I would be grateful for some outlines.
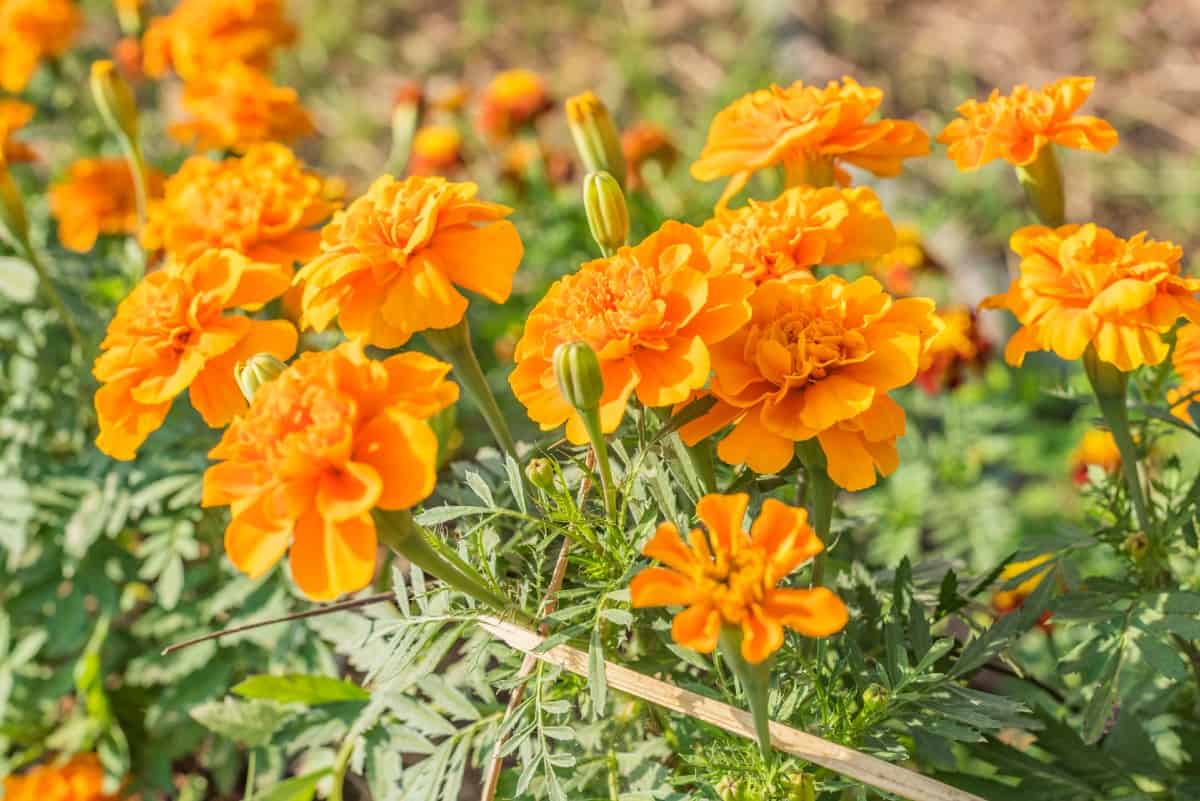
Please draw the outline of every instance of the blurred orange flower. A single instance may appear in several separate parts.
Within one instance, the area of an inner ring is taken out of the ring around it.
[[[13,163],[34,161],[37,157],[35,152],[23,142],[12,139],[12,135],[30,122],[36,110],[32,105],[16,100],[0,99],[0,162]]]
[[[303,353],[283,374],[259,387],[247,412],[233,421],[209,456],[218,462],[205,473],[202,504],[208,506],[230,505],[233,517],[225,533],[225,548],[233,564],[255,579],[270,570],[290,547],[291,574],[301,590],[313,600],[325,600],[364,588],[375,574],[376,532],[371,509],[405,510],[427,497],[435,487],[438,443],[428,419],[457,400],[458,386],[444,379],[451,366],[417,352],[401,353],[381,362],[368,359],[356,343],[344,343],[331,351]]]
[[[494,141],[502,141],[510,137],[521,127],[552,106],[545,80],[537,73],[527,69],[514,69],[502,72],[495,76],[482,94],[478,125],[480,132]]]
[[[1042,570],[1033,572],[1029,577],[1023,580],[1013,588],[1004,590],[995,590],[992,595],[992,605],[994,610],[1001,615],[1006,614],[1020,608],[1028,597],[1053,573],[1054,565],[1050,564]],[[998,582],[1003,584],[1035,569],[1039,566],[1051,561],[1053,555],[1043,554],[1030,559],[1005,565],[998,578]],[[1039,622],[1044,625],[1050,614],[1046,613]]]
[[[920,371],[916,379],[917,384],[927,393],[934,394],[944,389],[955,389],[963,383],[969,369],[982,367],[991,351],[991,344],[979,331],[975,315],[968,307],[953,307],[937,313],[943,327],[932,339],[922,359]]]
[[[1188,323],[1177,330],[1176,343],[1172,358],[1172,365],[1181,382],[1178,387],[1169,391],[1167,397],[1168,403],[1176,415],[1185,421],[1191,422],[1190,408],[1192,404],[1200,404],[1200,395],[1193,395],[1200,391],[1200,324]],[[1193,396],[1190,402],[1186,400],[1189,395]]]
[[[470,98],[471,89],[464,81],[447,79],[436,79],[431,81],[428,93],[430,107],[445,112],[457,112],[463,109]]]
[[[1110,474],[1116,474],[1121,465],[1121,455],[1112,433],[1106,430],[1090,429],[1084,433],[1071,457],[1072,469],[1072,477],[1075,483],[1082,485],[1088,483],[1088,466],[1097,466]]]
[[[171,125],[169,131],[174,138],[199,150],[227,149],[242,152],[254,144],[273,142],[291,143],[314,132],[315,127],[309,114],[302,105],[295,89],[275,85],[264,72],[236,61],[228,64],[218,71],[199,75],[189,80],[182,95],[182,105],[192,118],[184,122]]]
[[[509,207],[476,199],[476,184],[454,183],[438,177],[411,177],[401,181],[384,175],[346,209],[337,213],[321,234],[321,252],[299,271],[295,281],[304,283],[303,325],[323,332],[336,317],[345,334],[362,342],[387,348],[400,347],[416,332],[453,327],[464,317],[468,302],[455,285],[480,294],[497,303],[505,303],[511,291],[513,277],[523,255],[522,241],[512,222],[502,219],[512,213]]]
[[[772,202],[750,200],[747,206],[736,209],[721,209],[701,229],[714,270],[721,272],[732,271],[758,283],[809,271],[816,265],[840,265],[874,258],[890,250],[895,243],[896,233],[877,196],[870,188],[816,188],[800,186],[788,189]]]
[[[70,0],[4,0],[0,5],[0,88],[13,93],[21,91],[27,86],[42,59],[60,56],[73,44],[82,22],[82,15],[76,4]]]
[[[448,125],[432,125],[420,128],[414,136],[409,164],[409,172],[414,175],[437,175],[444,174],[462,163],[462,136],[455,127]]]
[[[904,410],[885,393],[914,381],[924,352],[940,327],[932,300],[921,298],[892,299],[872,277],[849,282],[833,274],[818,281],[813,279],[775,280],[760,285],[750,300],[753,312],[750,322],[711,350],[715,375],[711,389],[718,402],[706,415],[682,428],[681,435],[690,445],[732,423],[734,427],[718,444],[717,455],[728,464],[746,464],[757,473],[779,473],[792,461],[796,442],[818,437],[831,480],[848,490],[861,490],[876,483],[876,470],[887,476],[899,465],[895,441],[905,432]]]
[[[151,77],[161,77],[171,70],[188,81],[210,75],[233,61],[262,69],[268,68],[276,48],[293,43],[297,30],[284,18],[284,0],[181,0],[169,15],[152,20],[143,39],[145,70]]]
[[[926,256],[922,243],[922,236],[919,228],[911,224],[900,224],[895,227],[896,235],[895,247],[875,258],[871,259],[869,265],[872,272],[893,295],[906,295],[911,293],[914,287],[914,273],[926,264]]]
[[[281,294],[288,286],[291,272],[273,264],[253,262],[232,250],[209,250],[191,262],[169,262],[162,269],[146,276],[119,305],[92,371],[102,385],[94,396],[100,429],[96,443],[104,453],[121,460],[131,460],[148,435],[162,425],[174,398],[187,388],[193,406],[210,426],[218,427],[226,424],[247,405],[234,379],[234,365],[257,353],[268,352],[283,360],[291,356],[297,344],[296,330],[286,321],[262,321],[227,312],[239,308],[256,308]]]
[[[914,122],[891,119],[868,122],[867,118],[881,105],[883,94],[882,89],[862,86],[847,76],[841,82],[831,81],[822,89],[797,82],[786,88],[775,86],[746,94],[718,113],[711,124],[701,157],[690,168],[694,179],[710,182],[727,176],[730,180],[717,205],[722,207],[745,186],[753,172],[782,163],[787,172],[789,187],[800,184],[827,185],[835,181],[848,185],[850,176],[840,165],[849,163],[881,176],[898,176],[904,159],[929,153],[929,136]]]
[[[578,271],[557,281],[530,313],[515,354],[517,363],[509,381],[515,395],[544,431],[566,424],[567,438],[576,443],[587,441],[582,419],[560,393],[553,371],[553,354],[558,345],[576,341],[586,342],[598,356],[605,385],[599,414],[604,432],[617,429],[630,396],[636,391],[639,401],[650,407],[669,406],[684,401],[707,382],[710,371],[710,346],[729,336],[747,321],[752,282],[733,273],[714,277],[697,229],[671,220],[637,246],[620,248],[614,256],[585,263]]]
[[[948,145],[948,154],[960,170],[973,170],[995,159],[1003,159],[1016,166],[1027,166],[1036,160],[1043,147],[1051,143],[1070,148],[1104,152],[1110,149],[1118,142],[1117,132],[1104,120],[1090,116],[1074,116],[1094,88],[1095,78],[1074,76],[1060,79],[1036,91],[1023,84],[1015,87],[1009,96],[1002,96],[994,89],[988,99],[981,103],[973,99],[966,101],[957,108],[960,117],[949,123],[936,139],[939,143]]]
[[[674,523],[662,522],[642,552],[667,566],[645,568],[630,583],[633,607],[682,606],[688,607],[673,618],[672,637],[679,645],[707,654],[716,648],[722,626],[739,626],[742,632],[741,655],[751,664],[761,663],[784,644],[784,626],[810,637],[826,637],[843,629],[849,617],[843,601],[826,587],[803,589],[777,586],[780,581],[825,548],[809,524],[806,511],[768,498],[748,534],[743,525],[749,499],[747,494],[726,495],[708,494],[697,502],[696,513],[708,532],[693,528],[685,543]]]
[[[621,136],[621,144],[626,166],[626,185],[633,192],[645,186],[643,171],[645,164],[657,163],[664,175],[671,170],[678,158],[679,151],[666,129],[650,121],[639,121],[624,131]]]
[[[50,190],[50,208],[58,224],[58,237],[65,248],[84,254],[91,250],[100,234],[127,234],[136,232],[138,221],[134,181],[127,161],[123,158],[79,159],[69,166],[66,179]],[[155,197],[162,193],[163,175],[149,168],[146,175],[148,196]]]
[[[104,775],[98,756],[92,752],[76,755],[62,763],[38,765],[22,774],[7,776],[3,782],[3,798],[7,801],[116,801],[118,795],[103,792]]]
[[[337,207],[341,183],[325,179],[307,170],[288,148],[274,143],[251,146],[243,157],[214,161],[201,156],[190,157],[165,184],[163,199],[150,203],[148,223],[141,238],[147,249],[161,250],[181,261],[187,261],[212,248],[231,248],[254,260],[274,263],[289,268],[318,254],[321,233],[314,228],[327,219]]]
[[[985,299],[983,308],[1007,308],[1023,324],[1006,346],[1005,357],[1009,363],[1019,367],[1028,351],[1051,350],[1066,360],[1079,359],[1092,343],[1100,359],[1126,372],[1146,364],[1159,364],[1170,350],[1162,335],[1171,329],[1181,316],[1200,321],[1200,279],[1181,276],[1181,249],[1172,243],[1149,240],[1143,231],[1127,241],[1099,226],[1091,224],[1058,227],[1028,226],[1014,232],[1009,244],[1021,258],[1019,275],[1005,294]]]

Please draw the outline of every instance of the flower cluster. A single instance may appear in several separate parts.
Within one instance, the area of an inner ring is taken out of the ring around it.
[[[284,18],[284,0],[181,0],[169,15],[152,20],[143,40],[145,72],[152,77],[159,77],[171,70],[188,81],[216,73],[233,61],[260,69],[268,67],[277,48],[292,43],[296,36],[296,29]]]

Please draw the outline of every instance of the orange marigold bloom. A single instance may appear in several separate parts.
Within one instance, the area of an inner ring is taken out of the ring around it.
[[[914,274],[926,264],[926,256],[922,243],[922,236],[919,228],[911,224],[900,224],[895,227],[896,237],[895,246],[887,252],[870,260],[869,266],[874,274],[893,295],[906,295],[911,293],[914,287]]]
[[[1049,577],[1053,574],[1054,564],[1049,564],[1043,570],[1037,571],[1011,589],[995,590],[992,595],[992,606],[997,613],[1003,615],[1020,608],[1029,596]],[[1028,560],[1010,563],[1001,571],[998,581],[1003,584],[1052,560],[1051,554],[1043,554]],[[1051,614],[1047,611],[1039,621],[1044,629]]]
[[[682,428],[683,439],[692,444],[733,422],[733,430],[720,441],[717,453],[726,464],[746,464],[757,473],[780,473],[792,459],[796,442],[817,437],[826,457],[830,479],[850,491],[874,485],[877,471],[887,476],[899,465],[895,440],[905,432],[904,410],[885,393],[914,381],[927,344],[940,328],[932,301],[924,298],[892,299],[874,278],[866,277],[850,282],[833,274],[818,281],[811,279],[775,280],[760,285],[750,300],[753,312],[750,322],[711,350],[715,376],[710,389],[718,402],[706,415]]]
[[[620,248],[614,256],[585,263],[578,271],[557,281],[530,313],[515,355],[517,364],[509,380],[515,395],[544,431],[567,423],[566,434],[573,443],[586,442],[586,431],[579,415],[560,393],[553,371],[553,353],[560,344],[585,341],[598,356],[605,385],[599,413],[605,433],[617,429],[630,396],[635,392],[645,406],[660,407],[684,402],[707,382],[710,371],[710,347],[734,333],[749,317],[748,297],[754,285],[737,274],[713,275],[697,229],[671,220],[637,246]]]
[[[868,122],[867,118],[881,105],[883,94],[882,89],[862,86],[847,76],[840,82],[832,81],[823,89],[797,82],[785,88],[774,85],[745,95],[715,115],[701,156],[690,168],[694,179],[710,182],[727,176],[730,180],[717,205],[723,206],[745,186],[753,172],[782,163],[788,172],[788,185],[832,183],[834,178],[845,186],[850,178],[840,165],[849,163],[881,176],[898,176],[904,159],[929,153],[929,136],[914,122],[891,119]]]
[[[170,134],[179,141],[201,150],[226,149],[242,152],[255,144],[270,142],[290,143],[313,133],[315,128],[309,112],[302,106],[296,89],[275,85],[264,72],[239,62],[231,62],[219,71],[196,76],[187,82],[182,98],[182,106],[190,115],[191,119],[170,126]]]
[[[1087,483],[1089,466],[1097,466],[1110,475],[1115,474],[1121,469],[1121,455],[1112,433],[1106,430],[1092,429],[1084,433],[1071,457],[1072,467],[1072,478],[1076,484],[1082,485]]]
[[[35,108],[31,105],[17,100],[0,99],[0,162],[14,163],[36,161],[36,153],[25,143],[11,139],[14,133],[28,124],[35,114]]]
[[[128,234],[136,231],[138,223],[135,188],[128,162],[123,158],[79,159],[69,167],[65,180],[54,187],[50,193],[50,208],[58,224],[58,237],[65,248],[84,254],[91,250],[100,234]],[[146,175],[148,194],[152,197],[161,193],[163,175],[149,168]]]
[[[798,186],[786,191],[773,201],[765,202],[750,200],[747,206],[736,209],[722,209],[701,228],[714,269],[720,272],[732,271],[758,283],[808,272],[816,265],[841,265],[873,258],[891,249],[895,243],[896,233],[877,196],[870,188],[839,189]]]
[[[82,22],[82,15],[76,4],[70,0],[3,0],[0,4],[0,87],[9,92],[20,92],[27,86],[42,59],[61,56],[73,43]]]
[[[678,159],[679,151],[669,134],[663,127],[648,121],[636,122],[621,134],[622,150],[626,164],[626,185],[632,191],[645,187],[645,182],[642,172],[645,165],[651,163],[657,163],[665,175],[671,170]]]
[[[472,183],[454,183],[438,177],[411,177],[401,181],[384,175],[346,209],[337,213],[321,234],[321,254],[304,266],[295,279],[304,283],[303,324],[322,332],[336,317],[344,333],[362,342],[387,348],[398,347],[419,331],[452,327],[463,318],[469,303],[454,285],[479,293],[494,302],[505,303],[511,291],[513,276],[524,253],[518,230],[506,219],[512,209],[476,198],[477,186]]]
[[[482,95],[478,123],[481,133],[494,140],[502,141],[508,138],[519,128],[553,105],[544,79],[537,73],[527,69],[514,69],[502,72],[495,76]]]
[[[3,798],[7,801],[116,801],[119,795],[104,792],[103,785],[104,775],[98,756],[93,753],[77,754],[62,763],[38,765],[22,774],[5,777],[3,784]]]
[[[937,313],[943,328],[931,339],[928,349],[922,359],[921,369],[916,379],[917,384],[930,395],[945,389],[955,389],[963,383],[969,369],[982,367],[991,351],[991,345],[978,329],[976,317],[973,311],[966,307],[954,307]]]
[[[256,261],[272,262],[289,268],[318,254],[321,233],[314,229],[336,210],[341,183],[324,179],[306,169],[290,150],[281,144],[266,144],[250,147],[243,157],[214,161],[198,155],[187,159],[177,173],[166,181],[162,200],[150,203],[148,222],[141,239],[147,249],[161,249],[181,261],[187,261],[212,248],[231,248]]]
[[[960,170],[973,170],[999,157],[1017,166],[1026,166],[1034,162],[1043,148],[1051,143],[1070,148],[1105,152],[1117,144],[1118,134],[1108,122],[1095,117],[1074,115],[1094,89],[1095,77],[1074,77],[1061,78],[1036,91],[1023,84],[1015,87],[1009,96],[1002,96],[994,89],[988,99],[981,103],[971,98],[956,108],[961,117],[950,122],[936,139],[939,143],[948,145],[948,154]]]
[[[1181,327],[1177,332],[1176,343],[1172,358],[1172,365],[1181,382],[1178,387],[1169,391],[1167,397],[1168,403],[1176,415],[1186,422],[1191,422],[1190,405],[1200,403],[1200,395],[1193,395],[1200,391],[1200,324],[1190,323]],[[1187,401],[1188,396],[1192,396],[1191,402]]]
[[[444,379],[451,366],[418,352],[401,353],[383,361],[369,360],[356,343],[344,343],[332,351],[303,353],[282,375],[258,388],[248,412],[233,421],[209,456],[219,461],[204,474],[203,506],[230,505],[233,518],[225,533],[225,548],[233,564],[253,578],[268,572],[290,547],[291,574],[301,590],[312,599],[325,600],[364,588],[373,579],[376,560],[376,531],[371,509],[405,510],[428,496],[435,487],[438,443],[428,419],[457,400],[458,386]]]
[[[1169,347],[1162,337],[1182,317],[1200,321],[1200,300],[1193,294],[1200,290],[1200,279],[1181,276],[1181,249],[1172,243],[1149,240],[1143,231],[1126,241],[1101,226],[1091,225],[1065,225],[1056,229],[1028,225],[1014,233],[1009,244],[1021,258],[1019,275],[1005,294],[984,299],[983,308],[1008,308],[1023,325],[1006,345],[1006,361],[1019,367],[1028,351],[1051,350],[1066,360],[1080,359],[1089,345],[1094,345],[1099,358],[1126,372],[1146,364],[1158,364],[1166,357]]]
[[[102,385],[94,397],[101,432],[96,441],[100,449],[116,459],[131,460],[148,435],[162,424],[175,397],[187,389],[193,406],[210,426],[221,427],[247,406],[233,376],[235,364],[263,351],[284,360],[292,355],[298,342],[295,327],[284,321],[264,321],[226,312],[239,308],[256,308],[281,294],[289,285],[290,273],[273,264],[253,262],[232,250],[210,250],[191,262],[169,262],[161,269],[146,276],[119,305],[92,371]]]
[[[462,163],[462,136],[455,127],[448,125],[432,125],[420,128],[414,136],[409,164],[409,172],[414,175],[436,175],[446,173]]]
[[[824,545],[808,523],[806,511],[768,498],[748,534],[743,527],[749,498],[746,494],[727,495],[711,494],[700,499],[695,511],[708,532],[693,528],[685,543],[674,523],[662,522],[642,552],[667,566],[643,569],[630,583],[632,603],[635,608],[682,605],[688,607],[673,618],[672,637],[680,645],[707,654],[716,648],[722,626],[739,626],[742,632],[741,656],[754,665],[763,661],[783,645],[785,626],[809,637],[825,637],[842,630],[849,617],[844,603],[828,588],[797,589],[776,586],[782,579],[823,550]]]
[[[145,70],[151,77],[161,77],[171,70],[187,81],[218,71],[230,62],[239,62],[262,69],[269,67],[274,51],[293,42],[297,32],[284,16],[284,0],[181,0],[169,15],[152,20],[143,39]]]

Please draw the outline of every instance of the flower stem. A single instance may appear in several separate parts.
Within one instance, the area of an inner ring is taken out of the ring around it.
[[[1121,458],[1121,469],[1139,527],[1147,536],[1152,537],[1152,523],[1139,477],[1137,452],[1130,430],[1126,399],[1128,375],[1100,358],[1093,347],[1089,346],[1083,358],[1086,373],[1097,399],[1102,415],[1112,434]]]
[[[615,524],[618,516],[617,507],[616,486],[613,477],[606,439],[602,430],[598,409],[582,410],[579,413],[596,456],[596,465],[600,476],[605,508],[608,519]]]
[[[1038,219],[1045,225],[1053,227],[1061,226],[1065,221],[1065,201],[1062,177],[1053,145],[1048,144],[1042,148],[1037,158],[1028,165],[1016,167],[1017,175],[1029,203]]]
[[[514,440],[498,403],[489,386],[471,343],[469,324],[465,316],[458,324],[449,328],[425,331],[426,340],[439,357],[453,366],[456,378],[460,380],[464,389],[484,418],[497,444],[505,454],[519,461]]]
[[[826,458],[816,437],[797,442],[797,453],[805,469],[806,495],[808,501],[811,524],[821,541],[828,547],[830,537],[830,533],[836,486],[828,475]],[[812,586],[820,586],[823,582],[825,551],[814,557],[812,575]]]
[[[743,635],[740,627],[732,625],[723,625],[719,637],[719,649],[724,660],[741,684],[748,701],[760,750],[768,766],[773,762],[773,752],[770,735],[769,701],[770,671],[767,661],[757,664],[752,664],[746,660],[741,651]]]

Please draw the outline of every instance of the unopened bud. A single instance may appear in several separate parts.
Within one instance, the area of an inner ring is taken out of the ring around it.
[[[863,711],[873,711],[887,702],[888,695],[887,689],[878,684],[871,684],[863,691],[862,700]]]
[[[112,61],[106,60],[98,60],[91,65],[90,85],[93,99],[105,122],[113,132],[124,138],[131,146],[135,146],[138,139],[138,116],[136,103],[129,85],[116,69]]]
[[[235,380],[247,402],[252,402],[255,394],[263,385],[275,379],[286,370],[287,365],[276,357],[268,353],[258,353],[245,362],[239,362],[234,369]]]
[[[604,171],[614,176],[625,176],[624,158],[618,133],[607,108],[590,90],[589,91],[566,100],[566,115],[571,133],[586,170],[590,172]]]
[[[533,458],[527,465],[525,472],[527,477],[532,485],[547,492],[552,491],[555,486],[556,472],[554,464],[549,458]]]
[[[0,234],[17,250],[27,250],[29,239],[28,221],[21,193],[2,158],[0,158]]]
[[[597,356],[590,346],[581,341],[559,344],[553,355],[554,371],[561,394],[570,405],[582,414],[595,413],[598,409],[604,389],[603,379]]]
[[[1122,545],[1124,549],[1134,561],[1140,561],[1145,555],[1149,547],[1149,537],[1143,532],[1135,532],[1127,537]]]
[[[593,172],[585,177],[583,191],[585,209],[590,231],[605,257],[610,256],[626,243],[630,226],[629,215],[624,195],[620,186],[614,177],[606,172]]]

